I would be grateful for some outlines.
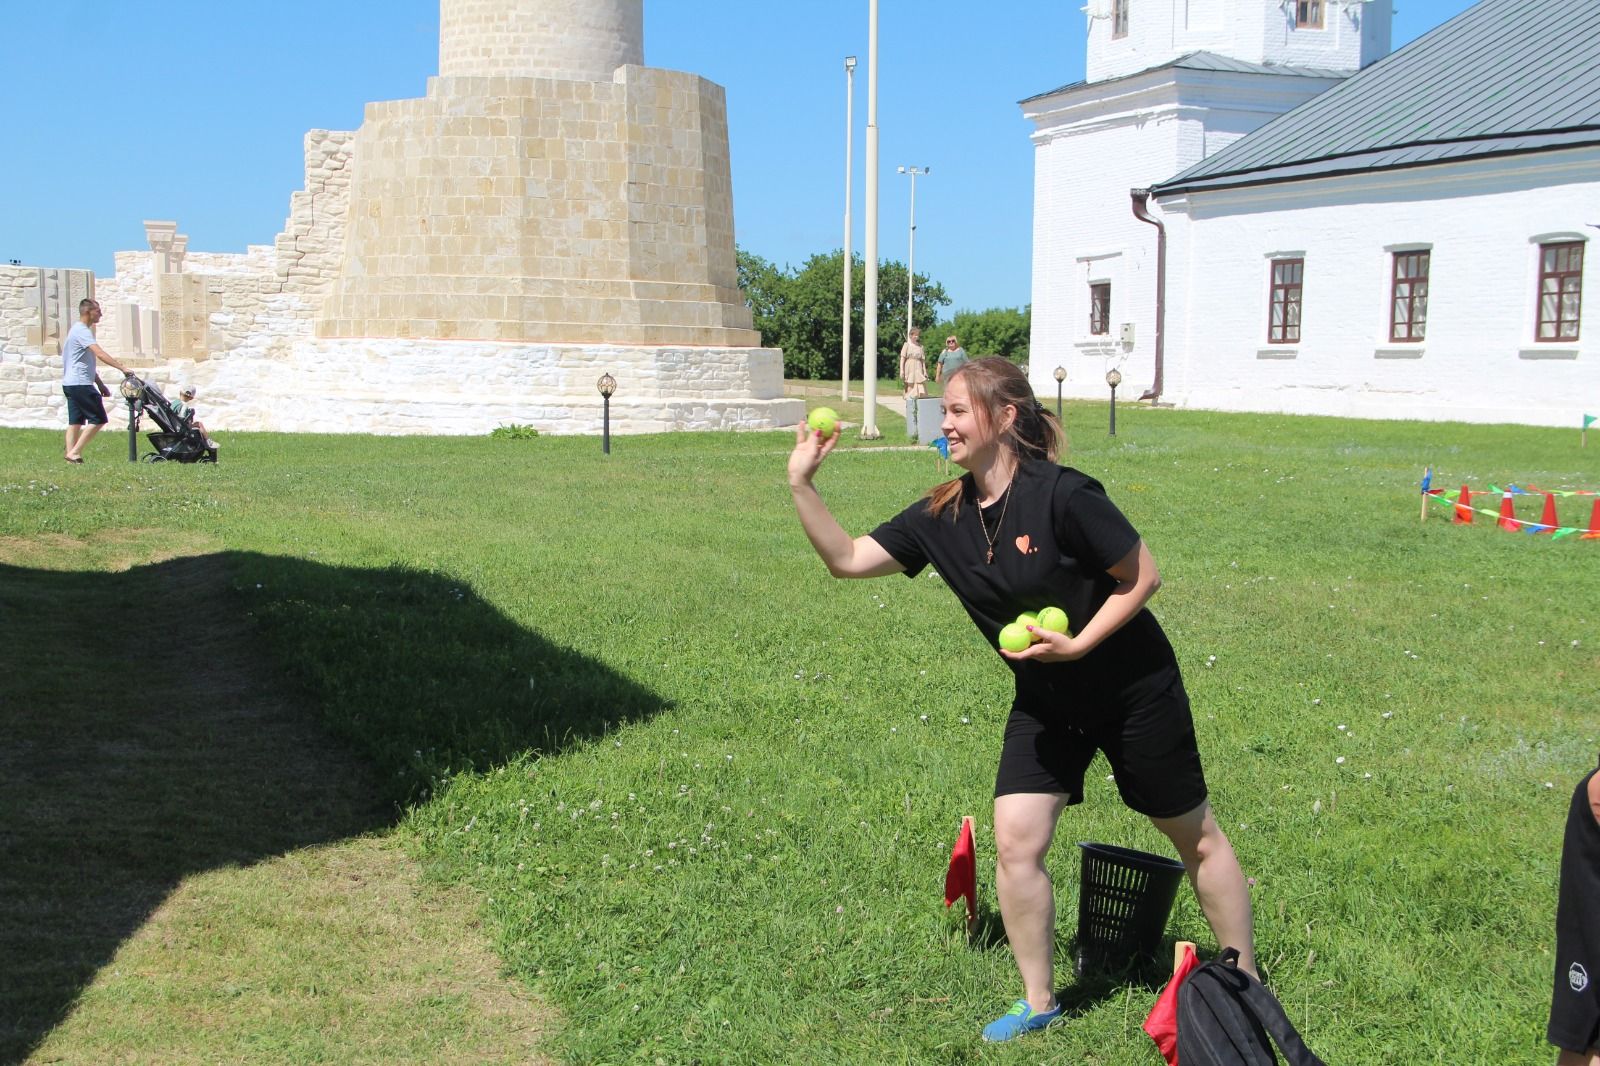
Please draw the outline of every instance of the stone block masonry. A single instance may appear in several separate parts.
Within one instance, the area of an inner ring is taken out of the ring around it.
[[[313,130],[305,137],[305,188],[292,193],[282,234],[241,254],[191,252],[175,220],[145,221],[148,251],[117,253],[115,275],[102,284],[101,345],[164,385],[193,382],[207,426],[225,429],[480,433],[512,420],[553,432],[595,432],[602,407],[594,382],[605,371],[619,380],[612,428],[619,433],[687,429],[767,429],[799,422],[803,404],[782,398],[781,353],[763,348],[737,284],[726,105],[722,88],[695,75],[644,66],[642,0],[441,0],[440,70],[422,98],[369,104],[360,131]],[[1,393],[0,424],[54,424],[43,357],[50,337],[29,338],[7,308],[24,300],[13,292],[0,303],[0,335],[22,388]]]

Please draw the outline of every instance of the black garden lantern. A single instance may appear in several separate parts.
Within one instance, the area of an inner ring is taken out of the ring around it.
[[[598,390],[603,399],[603,454],[610,454],[610,400],[616,390],[617,382],[609,373],[605,373],[599,379],[597,385]]]
[[[137,463],[139,421],[142,411],[143,386],[141,380],[129,374],[123,380],[119,389],[121,396],[126,400],[128,407],[129,463]]]
[[[1106,375],[1106,379],[1111,391],[1109,419],[1109,436],[1115,436],[1115,410],[1116,390],[1122,381],[1122,373],[1114,367]]]

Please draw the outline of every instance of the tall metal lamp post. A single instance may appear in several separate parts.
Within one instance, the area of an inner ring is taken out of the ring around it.
[[[1115,412],[1116,390],[1122,381],[1122,375],[1118,369],[1112,368],[1106,375],[1106,380],[1111,390],[1109,424],[1109,436],[1116,436],[1115,419]]]
[[[609,373],[604,373],[597,382],[598,390],[603,399],[603,454],[610,455],[610,402],[618,383]]]
[[[124,378],[119,390],[128,405],[129,431],[129,463],[137,463],[138,437],[139,420],[142,412],[142,383],[131,375]]]
[[[910,332],[914,325],[914,257],[916,226],[915,217],[916,195],[916,178],[931,174],[931,167],[899,166],[898,172],[911,177],[908,247],[907,312],[906,339],[909,340]]]
[[[852,252],[853,106],[854,73],[857,65],[857,57],[852,55],[844,59],[847,87],[844,218],[842,313],[841,402],[849,402],[850,342],[852,323],[852,306],[853,256]]]
[[[1058,422],[1063,421],[1063,407],[1062,396],[1063,384],[1067,376],[1066,368],[1058,366],[1053,372],[1053,376],[1057,384],[1057,402],[1056,406],[1058,419]]]

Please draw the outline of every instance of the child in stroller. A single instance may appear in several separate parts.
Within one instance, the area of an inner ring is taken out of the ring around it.
[[[209,449],[216,449],[219,445],[211,439],[205,426],[198,418],[192,406],[196,393],[195,386],[184,384],[179,391],[179,399],[171,403],[171,408],[175,416],[181,421],[187,421],[204,436],[206,445]]]
[[[147,462],[175,461],[185,463],[218,461],[218,448],[214,441],[210,440],[202,425],[194,420],[194,411],[188,404],[169,401],[153,383],[134,379],[138,383],[139,395],[136,401],[163,431],[148,434],[147,438],[156,450],[143,458]],[[185,395],[191,399],[194,394],[193,389],[185,386]]]

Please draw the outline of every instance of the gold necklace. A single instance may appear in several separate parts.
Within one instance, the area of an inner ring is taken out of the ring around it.
[[[1015,479],[1015,473],[1008,483],[1007,488],[1003,496],[1002,510],[996,525],[994,535],[989,533],[981,504],[976,507],[987,546],[986,564],[992,565],[994,554],[994,545],[1000,531],[1008,506],[1010,493]]]

